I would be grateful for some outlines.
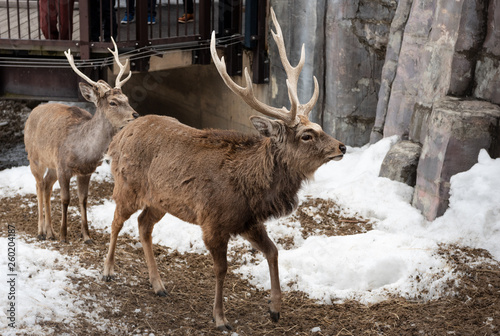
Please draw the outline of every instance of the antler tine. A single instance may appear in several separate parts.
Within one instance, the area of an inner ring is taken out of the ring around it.
[[[225,83],[234,93],[238,95],[251,107],[257,111],[265,115],[285,121],[287,124],[291,124],[295,123],[295,117],[296,113],[290,113],[284,106],[280,109],[265,104],[259,101],[254,95],[252,81],[248,72],[247,68],[245,68],[244,73],[246,83],[245,87],[240,86],[231,79],[227,72],[224,57],[219,58],[215,46],[216,41],[215,34],[213,30],[210,45],[210,49],[213,61],[218,71]]]
[[[286,49],[284,44],[284,40],[281,28],[275,14],[274,10],[271,7],[271,17],[276,29],[276,33],[271,30],[274,39],[277,45],[281,61],[283,65],[288,78],[292,83],[296,90],[296,84],[297,86],[299,76],[305,62],[305,53],[304,51],[305,47],[303,43],[301,51],[301,56],[298,64],[294,67],[291,65],[286,55]]]
[[[104,94],[108,89],[109,88],[105,85],[94,81],[84,74],[76,67],[73,56],[70,49],[67,50],[69,51],[64,51],[64,53],[69,63],[76,74],[78,75],[88,83],[93,86],[98,88],[100,95]]]
[[[121,80],[129,61],[130,60],[126,59],[125,64],[122,64],[119,59],[118,50],[117,46],[112,36],[111,38],[112,42],[114,46],[114,51],[109,48],[108,49],[113,55],[116,62],[120,69],[119,73],[116,78],[115,84],[115,88],[120,88],[131,78],[132,72],[130,71],[128,76],[123,80]]]
[[[98,84],[97,82],[93,81],[79,70],[78,69],[75,64],[73,56],[70,49],[67,50],[69,51],[64,51],[64,53],[69,63],[76,74],[77,74],[86,81],[90,84],[94,86],[97,86]]]
[[[308,117],[310,113],[315,105],[318,99],[319,95],[319,85],[316,77],[314,76],[313,75],[314,85],[314,91],[312,96],[308,103],[299,106],[298,113],[307,117]]]
[[[277,32],[270,30],[277,45],[279,54],[290,84],[287,84],[290,98],[292,106],[297,104],[298,108],[297,110],[300,115],[304,115],[307,117],[317,101],[319,94],[319,88],[316,77],[314,77],[315,88],[313,94],[313,95],[308,103],[301,105],[298,99],[297,90],[299,77],[305,62],[305,45],[302,44],[300,60],[295,67],[291,65],[286,55],[286,50],[282,31],[274,11],[271,6],[271,17]]]

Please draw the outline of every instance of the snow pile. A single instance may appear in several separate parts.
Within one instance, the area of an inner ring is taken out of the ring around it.
[[[3,271],[2,285],[13,281],[13,291],[10,286],[0,285],[0,297],[15,303],[15,323],[17,331],[22,330],[27,334],[48,334],[54,331],[48,326],[40,326],[41,322],[58,322],[73,325],[77,315],[84,314],[94,318],[98,318],[98,310],[89,311],[84,306],[84,301],[80,292],[76,291],[75,287],[70,278],[93,277],[98,281],[98,272],[80,267],[77,258],[71,258],[57,252],[37,247],[16,238],[15,243],[15,271],[11,272],[7,258],[1,258],[0,267]],[[2,309],[0,316],[1,325],[7,326],[11,322],[6,314],[7,310]],[[0,246],[2,250],[7,251],[8,239],[0,236]],[[15,334],[16,329],[9,328],[5,331],[1,331],[3,335]]]
[[[310,237],[292,250],[280,251],[280,273],[282,288],[304,291],[317,300],[328,303],[354,299],[364,303],[371,303],[386,299],[393,294],[412,299],[434,299],[443,295],[448,289],[449,280],[454,278],[450,268],[436,252],[439,242],[487,249],[496,259],[500,260],[500,181],[500,159],[492,160],[484,150],[479,154],[479,161],[470,171],[455,175],[451,181],[451,192],[450,207],[443,216],[430,223],[425,220],[421,213],[410,205],[413,189],[404,184],[377,177],[384,156],[396,138],[387,138],[374,145],[356,149],[349,148],[344,161],[328,163],[318,170],[315,181],[306,186],[301,194],[333,199],[339,204],[345,207],[347,212],[357,213],[376,222],[375,230],[363,234],[340,237]],[[250,280],[253,285],[269,290],[270,284],[266,262],[262,257],[259,263],[243,265],[238,271]],[[267,223],[271,237],[278,221]]]
[[[481,150],[478,159],[478,163],[472,167],[469,171],[457,174],[451,178],[450,205],[445,214],[430,224],[429,229],[429,234],[434,236],[438,239],[450,243],[477,248],[483,248],[489,251],[496,259],[500,261],[500,159],[491,159],[485,150]]]
[[[36,184],[35,180],[28,165],[24,167],[18,167],[7,169],[0,171],[0,199],[6,197],[23,196],[27,194],[36,194]]]

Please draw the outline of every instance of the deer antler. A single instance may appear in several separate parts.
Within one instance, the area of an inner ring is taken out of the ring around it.
[[[106,92],[109,90],[109,86],[106,85],[108,84],[93,81],[79,70],[78,69],[75,64],[73,56],[70,49],[67,49],[69,50],[64,52],[64,53],[67,58],[69,63],[76,74],[77,74],[83,79],[91,85],[98,88],[98,90],[101,96]]]
[[[265,115],[283,120],[291,124],[295,119],[295,115],[291,116],[288,110],[284,107],[280,109],[267,105],[259,101],[255,96],[253,90],[252,81],[249,75],[247,67],[244,70],[244,74],[246,83],[245,87],[240,86],[233,81],[227,73],[224,57],[219,60],[215,46],[215,30],[212,34],[210,47],[212,58],[218,71],[225,83],[231,90],[242,98],[249,106]]]
[[[112,36],[111,38],[112,42],[114,46],[114,51],[112,51],[109,47],[108,49],[114,56],[114,60],[115,60],[120,69],[118,76],[116,78],[115,84],[115,88],[121,88],[123,84],[125,84],[130,78],[132,74],[131,70],[128,76],[123,80],[121,80],[121,76],[122,77],[127,66],[129,61],[130,60],[126,59],[125,64],[122,64],[119,59],[118,52],[118,48]]]
[[[319,87],[316,77],[314,77],[315,89],[312,97],[308,103],[304,104],[300,104],[297,93],[297,85],[299,76],[305,61],[304,52],[304,45],[302,46],[301,59],[296,67],[291,66],[286,56],[286,51],[283,39],[281,28],[277,20],[273,9],[271,8],[272,19],[276,28],[277,33],[272,32],[273,37],[278,47],[281,60],[288,78],[286,81],[291,106],[289,110],[284,107],[280,109],[265,104],[261,102],[255,97],[251,80],[246,67],[244,73],[246,83],[245,87],[240,86],[233,81],[227,73],[224,57],[219,59],[215,47],[215,30],[212,34],[211,42],[210,46],[212,58],[217,69],[226,84],[231,90],[242,98],[249,106],[265,115],[283,120],[287,124],[293,126],[299,122],[296,114],[307,116],[307,117],[315,104],[319,95]]]
[[[271,17],[276,29],[276,33],[271,30],[271,32],[278,48],[279,54],[287,76],[287,85],[289,89],[289,94],[292,106],[295,104],[298,106],[298,114],[303,115],[307,117],[316,103],[319,95],[319,86],[316,77],[313,76],[315,88],[312,96],[308,103],[304,104],[300,104],[297,94],[297,88],[299,76],[305,62],[305,47],[302,43],[301,56],[298,64],[294,68],[290,63],[286,55],[286,49],[284,43],[282,31],[272,7],[271,8]]]

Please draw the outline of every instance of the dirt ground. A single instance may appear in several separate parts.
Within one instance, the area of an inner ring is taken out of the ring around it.
[[[306,294],[298,291],[283,293],[281,319],[275,324],[269,317],[267,305],[269,292],[255,288],[232,271],[238,264],[230,265],[225,284],[226,314],[238,335],[500,335],[500,264],[496,262],[482,263],[477,261],[491,258],[486,250],[442,246],[439,253],[446,257],[461,281],[450,285],[449,295],[434,301],[408,300],[397,297],[377,304],[365,305],[355,302],[328,305],[320,304],[308,298]],[[46,322],[57,334],[80,335],[101,335],[105,334],[126,335],[218,335],[223,334],[215,328],[211,315],[215,284],[210,255],[182,254],[161,246],[154,247],[159,270],[169,295],[165,297],[157,297],[150,287],[142,249],[136,248],[138,240],[120,234],[117,250],[115,270],[117,274],[115,281],[107,282],[97,279],[75,276],[74,282],[79,291],[94,298],[88,302],[90,310],[98,302],[101,321],[107,320],[107,329],[104,333],[95,322],[80,315],[76,325]],[[314,234],[337,235],[350,235],[372,230],[372,223],[366,219],[342,216],[340,208],[334,202],[311,198],[301,206],[294,216],[302,224],[304,237]],[[107,251],[109,235],[100,231],[90,230],[95,244],[85,245],[79,236],[79,214],[69,216],[68,238],[70,242],[64,245],[58,241],[43,241],[42,246],[79,259],[82,266],[100,270]],[[36,203],[36,195],[1,199],[0,236],[6,236],[6,223],[15,224],[18,236],[33,241],[37,234],[36,212],[19,211],[19,204]],[[89,195],[89,206],[100,204],[106,199],[111,199],[112,183],[92,183]],[[59,195],[57,190],[52,203],[54,226],[58,227],[60,216]],[[282,244],[292,246],[294,242],[283,237]],[[72,206],[76,206],[76,191],[72,190]],[[250,249],[233,253],[258,253]],[[320,209],[311,214],[310,206]]]

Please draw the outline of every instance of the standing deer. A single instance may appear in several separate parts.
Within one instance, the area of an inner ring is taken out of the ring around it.
[[[298,204],[297,194],[302,182],[312,177],[317,168],[331,160],[340,160],[347,149],[343,144],[326,134],[320,126],[308,120],[308,116],[318,97],[318,84],[315,78],[315,89],[312,99],[306,104],[300,104],[297,97],[297,81],[304,62],[304,47],[298,67],[292,67],[287,59],[282,33],[273,11],[270,11],[277,33],[272,32],[288,77],[287,87],[291,103],[291,109],[270,107],[257,100],[253,93],[251,80],[245,68],[246,87],[241,87],[232,81],[226,71],[224,60],[219,60],[215,47],[215,32],[211,36],[211,54],[218,71],[229,88],[239,95],[254,109],[276,120],[258,116],[251,117],[251,121],[260,135],[249,135],[223,130],[201,130],[189,127],[170,117],[149,115],[141,118],[125,127],[112,141],[108,153],[112,159],[111,167],[115,182],[113,195],[116,205],[111,231],[109,250],[104,266],[103,279],[109,282],[114,276],[114,256],[118,235],[125,221],[136,211],[143,209],[138,219],[139,233],[149,272],[149,279],[155,293],[160,296],[165,296],[166,292],[158,271],[152,248],[152,231],[154,226],[167,212],[185,221],[200,225],[204,242],[213,259],[216,282],[213,315],[217,328],[222,330],[231,329],[223,309],[223,284],[227,269],[227,246],[231,236],[240,235],[247,239],[255,248],[263,252],[268,262],[271,280],[270,315],[275,322],[279,319],[281,307],[281,294],[278,271],[278,250],[268,236],[264,224],[268,218],[288,215]]]
[[[61,189],[62,216],[60,232],[60,241],[67,242],[67,209],[70,202],[69,186],[71,177],[77,175],[78,194],[81,217],[81,231],[85,243],[92,243],[88,229],[86,210],[87,204],[88,188],[91,175],[102,161],[104,155],[113,136],[129,122],[135,119],[139,116],[129,104],[128,99],[121,91],[121,86],[131,77],[131,71],[125,79],[121,80],[128,61],[124,65],[119,62],[117,46],[113,40],[115,51],[111,51],[120,69],[114,89],[102,80],[95,82],[79,71],[69,50],[65,54],[73,70],[88,83],[79,83],[80,91],[85,99],[95,104],[97,108],[94,116],[82,109],[61,104],[51,103],[38,106],[31,113],[26,123],[24,139],[31,170],[36,180],[36,186],[38,202],[38,238],[42,240],[47,238],[56,239],[51,222],[51,212],[50,201],[53,185],[57,179]]]

